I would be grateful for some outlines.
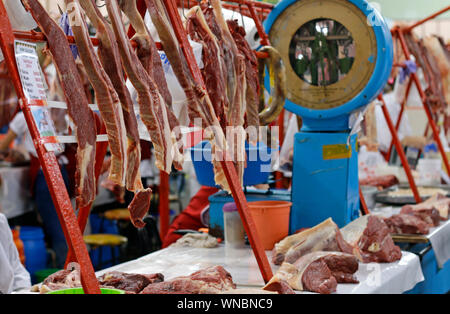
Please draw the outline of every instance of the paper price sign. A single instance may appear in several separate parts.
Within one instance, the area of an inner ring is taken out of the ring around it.
[[[42,138],[44,138],[47,142],[43,144],[48,151],[52,151],[56,153],[63,153],[64,149],[63,145],[57,141],[55,128],[50,113],[49,109],[44,101],[30,106],[30,109],[34,119],[37,127]]]
[[[39,59],[36,50],[36,44],[15,40],[15,53],[16,61],[22,85],[25,95],[28,100],[42,100],[46,99],[46,85],[39,62]]]

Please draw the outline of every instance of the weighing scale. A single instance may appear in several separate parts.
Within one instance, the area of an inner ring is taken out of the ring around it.
[[[294,138],[294,148],[291,215],[290,220],[290,234],[304,227],[311,227],[331,217],[340,228],[359,216],[358,168],[356,135],[351,132],[350,119],[351,115],[362,111],[381,92],[389,77],[393,61],[393,44],[389,28],[379,13],[364,0],[283,0],[272,10],[264,24],[272,45],[279,51],[286,66],[287,88],[288,92],[285,108],[301,117],[304,125]]]

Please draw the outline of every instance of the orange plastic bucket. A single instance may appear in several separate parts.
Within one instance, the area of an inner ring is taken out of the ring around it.
[[[260,239],[265,250],[271,250],[275,244],[287,236],[289,231],[289,221],[290,211],[292,203],[285,201],[267,200],[269,201],[261,201],[249,202],[248,205]]]

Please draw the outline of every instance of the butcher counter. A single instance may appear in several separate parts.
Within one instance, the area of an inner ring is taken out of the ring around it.
[[[203,268],[215,265],[222,265],[231,275],[238,288],[260,288],[264,286],[264,282],[260,272],[255,258],[250,247],[238,249],[226,247],[223,243],[217,247],[211,248],[169,247],[144,256],[138,259],[114,266],[97,272],[97,277],[109,271],[119,271],[123,272],[147,274],[161,272],[167,280],[177,276],[185,276]],[[403,251],[401,260],[393,263],[379,264],[380,263],[359,264],[359,269],[355,274],[360,284],[337,284],[337,294],[399,294],[410,290],[418,283],[424,280],[419,258],[416,254]],[[271,265],[274,274],[279,266]],[[271,251],[266,251],[267,257],[271,260]]]

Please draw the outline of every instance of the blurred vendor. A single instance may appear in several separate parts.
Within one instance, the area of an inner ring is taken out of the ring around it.
[[[18,251],[14,243],[11,230],[8,224],[6,217],[2,214],[0,214],[0,294],[8,294],[19,289],[22,289],[31,287],[31,282],[30,275],[22,264],[21,264]]]
[[[15,140],[23,139],[25,148],[30,156],[30,182],[31,192],[36,205],[37,210],[43,222],[45,234],[50,241],[50,245],[56,254],[56,266],[61,269],[64,265],[67,252],[67,244],[47,185],[32,139],[25,120],[23,112],[19,111],[10,123],[8,132],[2,141],[0,141],[0,150],[6,158],[11,158],[10,144]],[[66,187],[69,186],[68,174],[65,165],[68,159],[62,154],[57,156],[61,171]]]
[[[187,206],[174,220],[170,226],[166,236],[164,237],[162,247],[164,248],[177,241],[182,235],[175,233],[176,230],[189,229],[198,231],[198,229],[208,227],[209,223],[209,197],[219,191],[217,188],[213,187],[202,186],[198,192],[193,196]]]

